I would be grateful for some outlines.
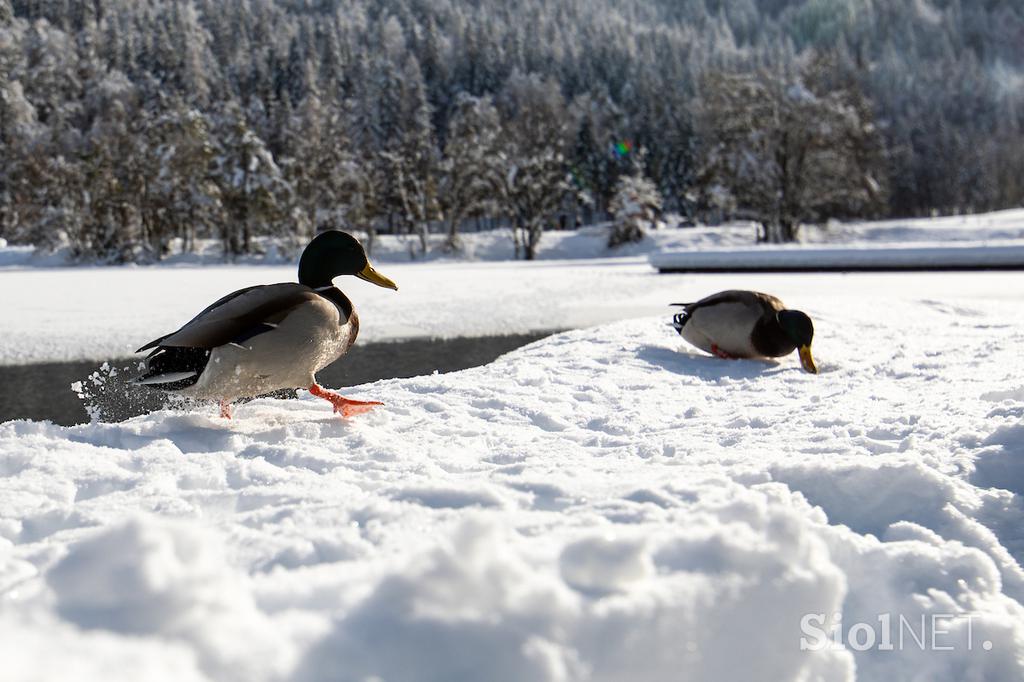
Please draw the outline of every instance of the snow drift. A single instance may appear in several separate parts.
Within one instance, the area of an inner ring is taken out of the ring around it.
[[[553,336],[475,370],[365,385],[352,397],[382,399],[387,407],[343,422],[319,399],[257,400],[238,407],[234,421],[219,420],[215,410],[165,411],[119,423],[61,427],[28,421],[0,424],[0,651],[11,679],[148,680],[763,680],[1020,679],[1024,674],[1024,642],[1021,439],[1024,314],[1011,302],[894,302],[881,308],[851,296],[840,309],[803,306],[816,319],[821,376],[807,375],[791,357],[776,363],[719,360],[685,349],[663,318],[631,321]]]

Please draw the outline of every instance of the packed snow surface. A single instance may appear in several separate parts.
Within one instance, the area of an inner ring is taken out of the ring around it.
[[[773,362],[719,360],[685,347],[661,315],[557,334],[479,368],[451,374],[378,382],[352,391],[352,397],[386,402],[370,414],[344,421],[306,392],[291,400],[260,399],[237,407],[234,421],[220,420],[212,406],[68,428],[28,421],[0,424],[0,652],[5,680],[409,681],[684,680],[1016,680],[1024,678],[1024,505],[1024,320],[1018,279],[1004,275],[760,278],[815,318],[819,376],[803,373],[793,356]],[[663,276],[681,296],[710,294],[722,280]],[[506,315],[503,298],[485,312]]]

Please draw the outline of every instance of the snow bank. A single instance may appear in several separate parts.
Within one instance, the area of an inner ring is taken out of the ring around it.
[[[47,582],[54,595],[57,615],[85,630],[103,630],[130,635],[154,636],[191,645],[201,666],[217,680],[251,681],[288,665],[288,643],[279,640],[270,621],[255,607],[250,590],[245,589],[244,577],[227,568],[219,538],[203,529],[151,520],[133,519],[74,545],[47,573]]]
[[[815,318],[820,376],[803,373],[793,357],[776,363],[718,360],[682,347],[663,316],[559,334],[471,371],[365,385],[351,395],[387,403],[369,415],[342,422],[318,399],[258,400],[240,406],[231,422],[217,419],[215,407],[65,428],[43,423],[11,422],[0,425],[0,654],[23,679],[53,679],[72,671],[77,680],[161,679],[332,680],[764,680],[1019,679],[1024,675],[1024,596],[1020,454],[1024,313],[1015,301],[875,299],[854,291],[815,293],[797,302]]]
[[[820,271],[931,270],[1024,269],[1024,244],[1017,242],[976,243],[966,242],[952,245],[932,244],[907,244],[886,247],[878,246],[813,248],[804,246],[763,246],[756,249],[713,249],[698,251],[669,251],[651,254],[650,263],[663,272],[740,271]]]

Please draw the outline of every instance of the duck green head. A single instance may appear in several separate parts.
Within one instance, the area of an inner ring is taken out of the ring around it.
[[[375,270],[369,262],[364,249],[358,240],[350,234],[337,230],[328,230],[319,234],[307,245],[300,258],[298,278],[300,283],[313,288],[330,287],[334,278],[343,275],[352,275],[379,286],[397,291],[398,287],[393,281]]]
[[[799,351],[799,355],[802,366],[807,372],[817,374],[818,371],[811,352],[811,345],[814,333],[813,324],[810,318],[803,312],[796,310],[782,310],[776,315],[780,326],[788,337],[795,343]]]

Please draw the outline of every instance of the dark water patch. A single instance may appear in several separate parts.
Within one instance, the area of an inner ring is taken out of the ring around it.
[[[154,390],[132,384],[130,380],[139,373],[140,357],[101,363],[91,361],[37,364],[18,366],[0,366],[0,422],[16,419],[49,420],[57,424],[70,425],[88,422],[90,417],[107,421],[118,421],[161,408],[174,398]],[[455,339],[425,339],[357,345],[347,355],[318,373],[318,381],[332,389],[353,386],[383,379],[413,377],[437,372],[445,373],[487,364],[501,355],[544,337],[553,332]],[[286,391],[283,396],[294,394]]]

